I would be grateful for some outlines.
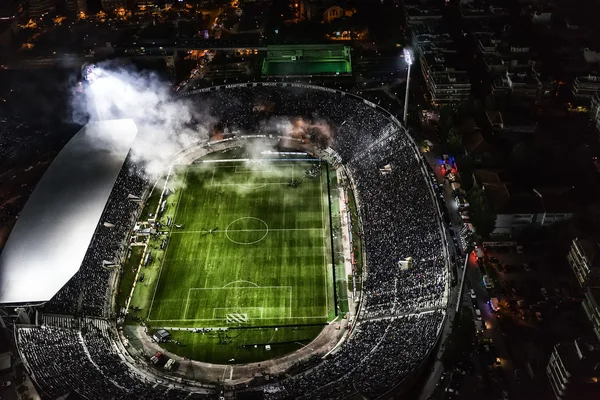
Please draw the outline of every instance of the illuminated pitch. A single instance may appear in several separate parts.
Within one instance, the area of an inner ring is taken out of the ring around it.
[[[147,321],[154,326],[238,327],[285,325],[324,324],[334,316],[328,190],[324,167],[317,176],[307,177],[305,172],[315,168],[316,162],[291,162],[287,161],[252,165],[238,162],[200,164],[182,168],[178,172],[183,175],[183,189],[169,196],[168,207],[173,216],[173,225]],[[162,219],[168,218],[169,211]]]

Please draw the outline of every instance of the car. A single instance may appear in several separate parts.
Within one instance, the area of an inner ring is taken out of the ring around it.
[[[478,309],[476,309],[475,312],[477,320],[481,321],[482,320],[481,311]]]
[[[545,299],[548,299],[549,295],[548,297],[548,292],[546,288],[544,287],[543,286],[540,290],[542,294]]]
[[[520,382],[521,378],[521,370],[519,369],[515,369],[514,371],[515,377],[518,382]]]
[[[470,289],[469,292],[471,299],[476,299],[476,295],[474,289]]]
[[[7,388],[11,386],[11,381],[5,381],[0,383],[0,389],[2,389]]]
[[[537,320],[541,322],[542,320],[543,322],[543,317],[541,313],[542,312],[536,311],[535,314]]]
[[[445,389],[446,392],[450,394],[457,395],[458,395],[458,390],[456,390],[452,388],[449,387]]]

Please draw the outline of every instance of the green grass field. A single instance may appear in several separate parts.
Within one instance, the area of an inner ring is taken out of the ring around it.
[[[177,173],[182,175],[183,189],[175,192],[167,200],[174,223],[183,226],[179,228],[172,227],[148,313],[148,322],[151,326],[178,327],[243,327],[324,324],[335,316],[331,260],[331,241],[329,229],[329,206],[325,167],[318,178],[306,178],[303,173],[315,163],[286,161],[268,163],[214,162],[182,167]],[[304,181],[297,187],[292,187],[288,184],[292,178]]]

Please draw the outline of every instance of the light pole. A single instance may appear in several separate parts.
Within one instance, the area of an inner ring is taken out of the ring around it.
[[[403,121],[406,126],[407,123],[407,116],[408,106],[409,90],[410,76],[411,66],[413,62],[413,51],[409,48],[404,48],[403,52],[405,60],[408,65],[407,77],[406,82],[406,86],[405,101],[404,108]]]

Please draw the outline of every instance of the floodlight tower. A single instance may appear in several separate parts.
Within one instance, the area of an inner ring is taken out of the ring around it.
[[[409,90],[410,76],[411,66],[414,62],[413,53],[410,48],[404,48],[403,52],[405,60],[408,65],[407,77],[406,82],[406,88],[405,99],[403,119],[404,124],[406,125],[407,121],[408,102],[409,94]]]
[[[96,115],[96,120],[103,120],[97,100],[94,97],[94,93],[90,93],[94,90],[94,84],[101,75],[100,71],[95,64],[85,64],[82,68],[82,77],[87,86],[88,96],[94,104]]]

